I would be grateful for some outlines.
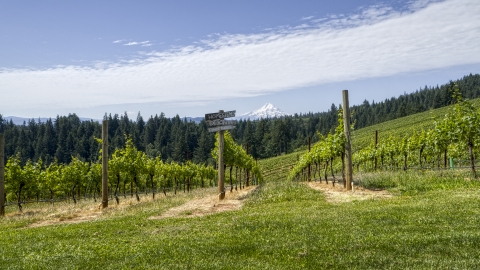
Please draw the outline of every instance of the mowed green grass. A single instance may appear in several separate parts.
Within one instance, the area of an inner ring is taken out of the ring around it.
[[[384,268],[403,269],[407,268],[474,269],[480,267],[480,200],[480,182],[467,179],[461,174],[453,174],[438,183],[433,172],[416,174],[364,175],[361,180],[372,187],[383,185],[391,189],[396,195],[390,199],[357,201],[339,204],[328,203],[321,192],[310,189],[306,185],[282,180],[265,183],[247,197],[244,207],[240,210],[193,218],[188,217],[148,220],[152,216],[158,216],[170,208],[196,197],[215,194],[215,189],[210,189],[158,200],[154,202],[142,202],[120,211],[107,211],[99,220],[67,225],[60,225],[32,228],[25,227],[36,218],[19,217],[0,220],[0,236],[1,242],[0,269],[230,269],[349,269]]]

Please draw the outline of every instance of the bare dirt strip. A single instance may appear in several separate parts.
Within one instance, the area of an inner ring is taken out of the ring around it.
[[[168,210],[163,214],[159,216],[153,216],[148,219],[160,219],[176,217],[198,217],[202,216],[226,211],[230,211],[239,209],[244,205],[244,200],[248,194],[257,188],[257,186],[249,186],[251,187],[246,187],[240,190],[233,190],[231,193],[228,189],[225,195],[225,199],[220,201],[218,198],[218,195],[212,195],[205,197],[188,201],[184,204],[177,207],[174,207]]]
[[[102,215],[102,211],[95,209],[83,210],[71,213],[50,215],[44,220],[38,221],[27,226],[30,228],[47,226],[56,225],[67,224],[71,224],[89,221],[98,219]]]
[[[365,200],[384,199],[393,197],[392,194],[385,190],[373,190],[362,188],[363,187],[354,186],[353,191],[349,191],[345,190],[342,183],[336,183],[334,187],[330,181],[327,185],[325,182],[318,182],[312,181],[305,183],[310,187],[316,190],[322,191],[325,195],[328,202],[335,203],[342,203],[356,201]]]

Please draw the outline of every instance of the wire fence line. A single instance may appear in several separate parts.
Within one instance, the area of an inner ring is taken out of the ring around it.
[[[144,197],[149,196],[155,192],[155,194],[166,194],[167,191],[171,192],[176,191],[181,191],[185,188],[179,184],[178,186],[170,187],[155,189],[148,189],[140,190],[137,192],[128,191],[130,192],[119,192],[115,193],[109,191],[109,201],[115,200],[115,197],[122,197],[126,198],[128,196],[132,197],[138,195]],[[7,201],[4,207],[16,206],[20,205],[30,204],[47,203],[52,204],[64,202],[69,202],[70,204],[73,200],[73,196],[65,196],[61,197],[57,197],[52,199],[43,198],[36,200],[21,200],[20,202],[16,201]],[[99,193],[97,197],[92,194],[85,195],[83,194],[75,198],[76,201],[96,200],[101,201],[101,193]]]
[[[216,187],[217,182],[213,181],[213,185],[208,185],[204,187],[200,187],[194,188],[193,185],[188,190],[187,183],[175,186],[153,189],[148,189],[138,190],[138,192],[132,191],[115,193],[115,192],[109,189],[109,196],[108,201],[116,201],[117,205],[121,199],[129,199],[126,197],[134,198],[137,196],[140,198],[153,197],[153,194],[162,194],[167,197],[167,192],[172,195],[176,195],[176,193],[188,193],[194,189],[209,188]],[[11,200],[6,202],[5,207],[16,207],[24,205],[41,204],[53,204],[66,203],[70,204],[75,203],[79,203],[82,201],[89,201],[101,202],[102,198],[100,192],[98,195],[88,194],[82,194],[79,196],[75,196],[75,201],[72,196],[67,196],[57,197],[50,199],[42,197],[36,200],[27,200],[15,201]],[[225,192],[229,189],[234,190],[245,188],[247,182],[239,180],[232,185],[226,185],[224,188]],[[257,179],[253,177],[251,183],[253,185],[257,185],[258,183]]]

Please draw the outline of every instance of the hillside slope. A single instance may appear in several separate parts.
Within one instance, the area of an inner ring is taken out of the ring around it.
[[[398,137],[401,137],[407,134],[411,134],[415,131],[432,128],[434,124],[435,119],[441,119],[448,111],[452,107],[443,107],[440,108],[392,120],[353,131],[352,136],[352,148],[354,152],[367,146],[375,140],[375,131],[378,131],[380,141],[384,138],[386,138],[391,135]],[[283,179],[287,177],[289,170],[297,160],[298,157],[305,153],[305,148],[288,154],[261,160],[258,161],[264,172],[266,181],[274,181]],[[480,108],[480,98],[471,100],[475,107]]]
[[[375,131],[378,130],[380,140],[391,135],[398,137],[401,137],[407,134],[411,134],[415,131],[432,128],[434,124],[435,119],[441,120],[451,107],[450,106],[440,108],[396,119],[356,130],[352,134],[352,146],[354,151],[363,148],[375,140]],[[480,107],[480,98],[470,100],[475,107]]]

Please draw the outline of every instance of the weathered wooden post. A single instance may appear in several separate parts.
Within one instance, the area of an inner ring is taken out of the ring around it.
[[[4,179],[4,171],[5,173],[4,164],[4,134],[0,134],[0,216],[4,216],[5,214],[5,198]]]
[[[344,131],[346,140],[345,147],[346,170],[346,186],[345,186],[347,190],[352,190],[352,181],[353,177],[352,172],[353,168],[352,167],[352,152],[351,148],[350,129],[350,114],[349,107],[348,90],[342,90],[343,102],[343,109]]]
[[[378,143],[378,130],[376,130],[375,133],[375,149],[377,149]],[[376,172],[377,168],[377,156],[375,153],[374,164],[374,169]]]
[[[249,171],[247,168],[246,173],[247,174],[246,178],[247,176],[246,181],[246,186],[248,187],[250,183],[249,182],[250,178]],[[246,148],[246,153],[248,156],[249,152],[249,144],[247,141]]]
[[[102,125],[102,208],[104,208],[108,207],[108,120],[103,120]]]
[[[222,200],[225,198],[225,191],[224,184],[225,178],[224,169],[225,171],[224,162],[224,156],[223,158],[224,150],[224,132],[225,131],[221,130],[217,132],[219,133],[218,134],[219,151],[218,156],[218,185],[219,199]],[[224,111],[219,111],[222,112]]]
[[[308,181],[311,181],[311,165],[309,162],[308,167]],[[309,136],[308,139],[308,152],[312,151],[311,150],[311,136]]]

